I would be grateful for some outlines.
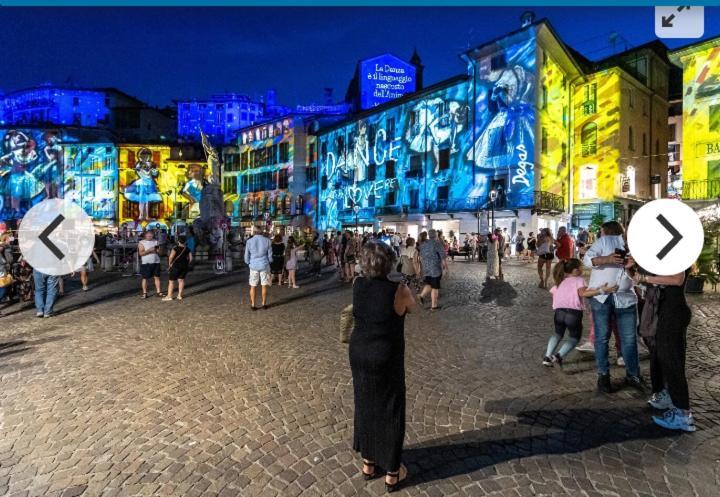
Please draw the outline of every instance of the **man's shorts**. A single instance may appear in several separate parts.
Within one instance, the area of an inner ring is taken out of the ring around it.
[[[160,277],[161,273],[161,268],[160,263],[153,263],[149,264],[140,264],[140,274],[143,279],[148,279],[158,277]]]
[[[442,287],[440,286],[441,280],[441,276],[437,277],[427,276],[424,279],[425,284],[430,285],[432,289],[434,289],[438,290]]]
[[[271,275],[270,268],[268,267],[261,271],[250,270],[249,280],[249,284],[251,287],[255,287],[259,284],[262,286],[270,286],[271,280]]]

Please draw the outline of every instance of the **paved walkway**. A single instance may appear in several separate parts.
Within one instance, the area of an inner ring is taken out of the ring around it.
[[[272,308],[250,313],[243,273],[220,277],[199,271],[191,275],[188,296],[182,303],[138,299],[136,279],[103,278],[88,294],[73,292],[58,304],[59,316],[48,320],[36,319],[29,309],[0,319],[0,496],[113,496],[117,495],[224,496],[372,496],[384,494],[382,479],[367,483],[359,476],[358,460],[351,450],[352,389],[346,346],[337,341],[338,312],[350,299],[350,291],[328,273],[320,280],[301,281],[302,289],[272,288]],[[444,309],[436,313],[424,312],[408,317],[406,329],[408,394],[406,460],[412,474],[411,484],[401,496],[691,496],[718,497],[720,491],[720,298],[715,294],[693,299],[694,316],[689,338],[688,365],[698,433],[677,435],[663,431],[649,423],[651,412],[637,392],[624,389],[610,396],[596,395],[592,360],[575,354],[569,358],[565,372],[543,368],[539,363],[552,325],[548,293],[536,287],[532,268],[511,264],[505,283],[482,288],[482,266],[456,262],[443,294]],[[612,374],[618,383],[624,373],[617,368]]]

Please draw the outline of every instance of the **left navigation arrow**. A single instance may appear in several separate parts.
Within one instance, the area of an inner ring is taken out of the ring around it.
[[[37,238],[58,258],[56,259],[61,260],[66,256],[49,238],[52,233],[66,218],[60,213],[40,234]]]

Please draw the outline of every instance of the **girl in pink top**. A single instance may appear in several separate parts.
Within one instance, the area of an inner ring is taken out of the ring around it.
[[[561,261],[556,264],[552,274],[556,285],[550,289],[553,299],[555,333],[550,337],[545,355],[543,359],[543,366],[552,367],[556,362],[561,368],[563,360],[567,355],[577,344],[582,334],[583,297],[592,297],[603,294],[614,293],[618,289],[617,285],[611,287],[606,284],[599,289],[588,288],[582,275],[582,262],[578,259],[572,258],[565,261]],[[569,338],[563,345],[558,352],[555,352],[567,329],[569,333]]]

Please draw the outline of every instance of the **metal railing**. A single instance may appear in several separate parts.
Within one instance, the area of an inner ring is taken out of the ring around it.
[[[583,115],[590,115],[595,113],[597,108],[596,103],[596,102],[592,100],[589,100],[582,103],[582,107]]]
[[[682,190],[682,198],[685,200],[712,200],[720,198],[720,179],[710,179],[706,180],[683,181]]]
[[[534,191],[534,208],[536,212],[560,213],[565,211],[564,198],[563,196],[544,191]]]

